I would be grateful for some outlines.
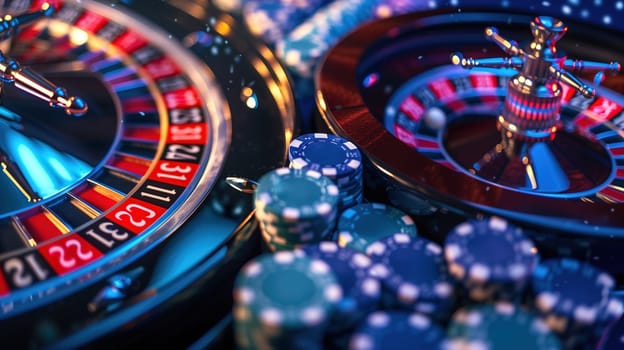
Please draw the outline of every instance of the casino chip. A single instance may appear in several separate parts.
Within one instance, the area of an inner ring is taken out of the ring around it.
[[[295,252],[278,252],[273,254],[264,254],[248,262],[242,269],[235,280],[233,312],[235,339],[239,349],[322,349],[322,337],[335,307],[342,297],[342,291],[329,266],[321,260],[310,258]]]
[[[347,246],[359,251],[365,253],[369,245],[374,242],[395,233],[405,233],[415,237],[417,234],[417,229],[415,224],[411,217],[396,208],[380,203],[364,203],[353,206],[342,212],[338,219],[337,228],[338,242],[340,246]]]
[[[560,341],[549,329],[540,318],[525,310],[515,307],[512,303],[502,302],[492,304],[471,306],[463,308],[455,312],[447,329],[448,342],[444,344],[443,350],[493,350],[497,349],[514,350],[555,350],[562,349]]]
[[[402,311],[378,311],[369,315],[364,323],[355,331],[350,340],[348,349],[351,350],[399,350],[430,349],[434,350],[440,348],[445,339],[444,331],[427,317],[416,313],[410,313]]]
[[[534,301],[536,309],[542,314],[550,327],[558,333],[566,336],[573,335],[578,338],[583,333],[593,333],[586,335],[591,338],[596,332],[601,333],[610,324],[622,316],[623,311],[622,302],[611,296],[615,285],[613,277],[588,263],[566,258],[557,258],[542,262],[533,272],[532,287],[535,297]]]
[[[322,7],[294,29],[280,41],[276,45],[276,52],[288,68],[301,78],[312,78],[316,65],[327,50],[352,30],[367,21],[372,19],[392,16],[413,11],[427,9],[430,5],[424,1],[400,0],[337,0]]]
[[[371,312],[375,310],[380,306],[381,296],[381,282],[371,274],[372,260],[364,254],[347,247],[340,247],[335,242],[325,241],[317,244],[304,246],[302,250],[305,255],[326,262],[336,277],[343,291],[343,298],[338,304],[329,332],[335,334],[351,330]]]
[[[332,0],[305,0],[301,1],[283,0],[250,0],[245,3],[242,9],[243,16],[248,27],[253,34],[263,38],[269,44],[274,45],[279,41],[283,40],[286,35],[302,22],[312,15],[320,8]]]
[[[323,133],[314,133],[299,136],[290,143],[288,150],[288,155],[291,168],[318,171],[333,180],[337,185],[340,191],[340,211],[362,202],[363,196],[363,169],[362,156],[358,148],[351,142],[339,136]]]
[[[375,275],[381,278],[385,290],[384,305],[386,309],[401,308],[419,312],[440,320],[446,319],[451,313],[455,303],[454,292],[454,281],[447,270],[441,247],[434,243],[422,237],[413,237],[405,233],[397,233],[372,243],[367,247],[367,253],[376,264],[373,268]]]
[[[270,249],[274,251],[283,250],[290,250],[302,245],[329,239],[333,232],[338,211],[339,191],[337,186],[328,178],[313,170],[303,170],[287,168],[279,168],[264,175],[260,178],[254,195],[255,215],[260,225],[262,235]]]
[[[446,237],[444,251],[447,264],[450,272],[466,289],[472,299],[477,301],[512,300],[519,298],[530,280],[533,271],[539,260],[539,256],[533,242],[518,228],[501,218],[493,217],[488,219],[467,221],[455,227]]]

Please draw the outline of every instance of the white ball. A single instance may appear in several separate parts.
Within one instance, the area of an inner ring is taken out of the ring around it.
[[[444,111],[437,107],[431,107],[425,112],[424,117],[424,121],[427,126],[435,130],[441,129],[445,126],[446,122],[446,115]]]

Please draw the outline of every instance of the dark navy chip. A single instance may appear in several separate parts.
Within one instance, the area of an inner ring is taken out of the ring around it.
[[[338,186],[340,194],[340,209],[343,210],[362,202],[363,198],[363,173],[362,156],[355,144],[339,136],[325,133],[311,133],[299,136],[290,143],[288,153],[291,168],[317,171],[329,178]]]
[[[349,342],[349,350],[386,350],[390,349],[394,350],[435,349],[439,349],[442,345],[445,339],[445,333],[442,328],[437,325],[424,315],[399,311],[378,311],[369,315],[366,320],[353,334]]]
[[[499,298],[512,298],[518,296],[528,284],[532,273],[539,260],[538,252],[533,242],[525,235],[521,229],[500,218],[494,217],[487,219],[468,221],[457,226],[447,235],[444,248],[446,261],[451,274],[466,287],[472,298],[478,301],[484,301]]]
[[[356,174],[362,169],[362,157],[358,148],[351,142],[339,136],[322,133],[316,133],[302,135],[298,137],[289,144],[289,157],[292,167],[296,169],[306,169],[318,171],[324,175],[334,179]]]
[[[373,272],[380,277],[387,293],[384,303],[385,308],[403,308],[422,313],[439,319],[443,319],[449,316],[455,303],[454,292],[454,281],[447,270],[440,246],[422,237],[414,237],[404,233],[398,233],[368,245],[367,254],[376,262]]]
[[[610,297],[616,282],[612,276],[588,263],[568,258],[557,258],[542,262],[533,272],[532,286],[535,297],[535,308],[548,318],[559,320],[553,324],[554,331],[561,333],[596,327],[615,318],[622,313],[621,301]]]
[[[363,319],[366,315],[379,307],[381,298],[381,282],[371,274],[372,260],[366,255],[347,247],[340,247],[334,242],[327,241],[305,246],[301,249],[307,256],[321,260],[328,264],[336,277],[343,291],[343,299],[338,303],[334,320],[330,327],[331,332],[339,333],[352,328]]]

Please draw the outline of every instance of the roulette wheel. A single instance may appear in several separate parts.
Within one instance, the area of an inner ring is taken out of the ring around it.
[[[294,97],[285,72],[267,46],[252,38],[232,17],[205,2],[181,1],[67,1],[2,1],[3,16],[2,159],[2,207],[0,255],[0,342],[10,348],[81,347],[97,342],[100,347],[172,342],[184,347],[221,322],[229,312],[232,279],[240,265],[257,252],[256,225],[250,218],[250,198],[229,188],[223,180],[227,175],[254,178],[284,163],[286,148],[296,128]],[[50,104],[77,108],[69,113]]]
[[[472,10],[463,6],[460,10],[421,12],[381,20],[359,28],[340,40],[324,58],[316,77],[319,124],[357,144],[369,158],[369,196],[392,204],[410,214],[423,225],[434,240],[442,241],[448,228],[467,218],[496,215],[506,218],[526,228],[543,256],[568,256],[589,261],[621,278],[623,266],[619,249],[623,232],[620,163],[622,104],[622,74],[605,75],[604,85],[598,86],[604,75],[595,71],[619,70],[623,58],[619,31],[568,19],[564,23],[553,18],[520,11]],[[559,116],[550,125],[541,124],[551,112]],[[549,105],[542,92],[555,88]],[[567,72],[557,75],[554,71],[577,70],[578,78]],[[589,61],[575,67],[572,58]],[[595,88],[594,92],[583,91],[583,86]],[[549,13],[548,5],[541,10]]]

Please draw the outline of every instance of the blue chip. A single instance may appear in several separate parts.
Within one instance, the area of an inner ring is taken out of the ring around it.
[[[322,7],[290,32],[281,40],[276,43],[276,54],[295,75],[301,78],[311,78],[315,72],[315,67],[330,47],[357,27],[370,20],[397,15],[419,10],[428,9],[431,3],[430,1],[399,0],[336,0]]]
[[[444,319],[449,316],[455,303],[454,292],[454,281],[447,270],[441,247],[434,243],[422,237],[413,237],[404,233],[397,233],[369,245],[367,253],[376,263],[373,272],[381,278],[384,286],[389,294],[384,303],[385,308],[404,308],[422,313],[440,319]]]
[[[362,202],[363,182],[363,172],[362,157],[358,148],[351,142],[339,136],[324,133],[303,134],[289,144],[289,152],[290,167],[296,169],[311,170],[318,171],[334,181],[338,186],[340,193],[340,211]]]
[[[358,148],[351,142],[339,136],[322,133],[300,135],[289,144],[289,157],[292,168],[312,170],[319,171],[324,175],[334,179],[341,179],[348,176],[361,174],[362,168],[362,157]]]
[[[325,241],[317,244],[304,246],[302,250],[307,256],[321,260],[328,264],[336,277],[343,291],[343,299],[338,303],[336,313],[330,331],[339,333],[350,329],[358,323],[369,313],[378,308],[381,298],[381,284],[379,280],[371,275],[371,268],[373,264],[370,258],[364,254],[347,247],[340,247],[335,242]]]
[[[529,281],[532,273],[539,260],[539,256],[533,242],[517,227],[500,218],[495,217],[488,219],[468,221],[457,226],[447,235],[444,248],[446,261],[451,274],[467,288],[472,298],[479,301],[490,300],[494,298],[502,298],[506,299],[518,297]]]
[[[561,322],[555,323],[553,329],[559,333],[565,333],[573,329],[596,327],[606,320],[611,320],[618,315],[611,315],[615,312],[621,314],[621,303],[610,297],[615,284],[613,277],[588,263],[568,258],[557,258],[542,262],[535,270],[533,274],[532,286],[535,294],[535,305],[538,310],[547,317],[556,318]]]
[[[288,34],[284,39],[276,44],[276,53],[289,69],[302,78],[311,78],[315,66],[328,49],[349,32],[365,21],[374,18],[375,5],[379,0],[340,0],[327,4]]]
[[[364,324],[359,327],[352,336],[349,342],[349,350],[372,350],[381,349],[386,350],[390,349],[394,350],[435,349],[439,349],[445,339],[445,334],[441,327],[438,326],[425,316],[418,314],[399,311],[378,311],[369,315]]]
[[[247,1],[243,8],[243,16],[248,27],[253,34],[260,36],[270,44],[274,44],[282,39],[299,24],[304,21],[330,0],[312,0],[300,1],[278,0],[253,0]]]

